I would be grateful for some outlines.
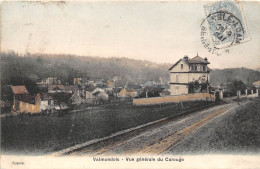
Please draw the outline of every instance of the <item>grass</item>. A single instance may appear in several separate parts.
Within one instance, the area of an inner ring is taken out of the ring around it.
[[[211,153],[216,154],[222,153],[233,154],[254,154],[260,152],[260,97],[252,99],[251,98],[251,102],[247,104],[243,104],[242,102],[237,102],[241,106],[239,108],[220,117],[213,120],[193,134],[188,137],[175,147],[172,149],[171,153],[178,154],[207,154]]]
[[[230,151],[233,151],[244,152],[242,151],[259,153],[260,151],[260,99],[258,98],[253,100],[253,102],[247,105],[242,107],[238,110],[237,110],[232,118],[229,118],[225,127],[227,130],[226,129],[226,134],[221,137],[225,137],[223,144],[228,146]]]
[[[25,118],[2,118],[1,128],[2,126],[1,144],[2,152],[9,154],[45,154],[73,146],[94,139],[104,137],[116,132],[143,124],[180,113],[185,110],[199,107],[205,105],[212,104],[212,102],[200,101],[195,102],[187,102],[182,104],[171,104],[147,106],[134,106],[130,104],[101,105],[101,108],[73,114],[66,114],[60,117],[50,116],[36,116]]]

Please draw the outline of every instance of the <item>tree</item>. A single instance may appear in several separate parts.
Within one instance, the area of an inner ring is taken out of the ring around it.
[[[201,86],[198,81],[194,81],[196,82],[190,82],[188,85],[188,93],[195,93],[201,90]]]
[[[161,88],[151,87],[147,87],[145,88],[144,88],[138,96],[140,98],[146,98],[146,96],[149,97],[159,97],[161,92],[162,92],[162,89]]]
[[[239,90],[245,90],[246,89],[246,85],[240,80],[239,81],[235,79],[235,80],[231,82],[228,86],[228,90],[232,92],[233,93],[235,93]]]
[[[69,93],[65,93],[62,92],[58,93],[53,93],[52,96],[56,105],[58,105],[60,108],[61,110],[61,107],[62,103],[68,105],[66,106],[70,106],[70,102],[69,98],[70,99],[72,95]]]

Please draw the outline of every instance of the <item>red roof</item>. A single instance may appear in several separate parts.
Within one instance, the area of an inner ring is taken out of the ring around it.
[[[11,86],[11,88],[14,94],[28,94],[28,92],[25,86]]]
[[[134,89],[130,88],[126,88],[126,91],[129,92],[135,92]]]
[[[64,85],[51,85],[49,88],[49,90],[52,90],[57,87],[58,88],[61,90],[65,90],[65,89]]]

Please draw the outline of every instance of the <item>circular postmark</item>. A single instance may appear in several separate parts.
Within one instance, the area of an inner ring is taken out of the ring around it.
[[[212,13],[208,15],[206,19],[204,19],[201,25],[201,41],[205,48],[207,48],[211,53],[219,55],[223,52],[223,49],[225,49],[239,43],[244,40],[244,29],[240,20],[235,16],[232,13],[224,11],[220,11],[218,12]]]

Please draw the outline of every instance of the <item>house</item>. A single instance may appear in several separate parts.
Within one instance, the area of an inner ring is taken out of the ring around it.
[[[113,88],[111,87],[107,87],[103,89],[105,90],[105,92],[110,95],[113,95]]]
[[[82,84],[82,78],[74,78],[73,80],[73,84],[76,85]]]
[[[40,111],[40,95],[38,94],[35,96],[30,96],[25,86],[11,86],[12,91],[14,95],[14,99],[11,113],[13,114],[22,113],[39,113]]]
[[[93,96],[92,93],[96,88],[97,87],[95,87],[91,85],[92,86],[87,87],[86,90],[85,98],[87,103],[92,103],[95,98],[94,94]]]
[[[104,89],[98,88],[93,86],[89,86],[86,90],[86,102],[89,103],[100,103],[102,101],[107,101],[108,99],[108,95],[105,91]]]
[[[103,103],[108,101],[108,97],[109,98],[107,93],[103,90],[94,90],[92,94],[95,98],[94,101],[97,105],[98,104]]]
[[[116,82],[120,81],[122,79],[118,76],[114,76],[116,77],[113,77],[113,81]]]
[[[41,100],[40,101],[40,109],[41,111],[50,110],[54,109],[54,100],[52,96],[48,93],[41,93],[40,96]]]
[[[41,101],[40,94],[35,95],[37,96],[25,95],[22,96],[18,99],[20,100],[15,100],[15,101],[12,108],[12,114],[26,113],[30,113],[32,114],[36,113],[40,113],[40,109]]]
[[[90,85],[95,86],[95,82],[92,80],[85,80],[84,83],[86,85]]]
[[[209,74],[211,70],[209,69],[207,65],[210,64],[207,59],[208,58],[202,58],[197,54],[198,55],[193,58],[191,59],[190,60],[188,56],[185,56],[174,64],[169,70],[170,72],[170,87],[169,92],[170,90],[171,95],[179,95],[188,94],[189,92],[189,84],[193,82],[195,83],[196,82],[200,85],[206,84],[208,89],[210,79]]]
[[[137,93],[134,89],[130,88],[124,88],[118,93],[118,97],[133,97],[137,96]]]
[[[13,99],[15,103],[15,99],[16,100],[22,99],[20,98],[24,95],[28,95],[29,94],[25,86],[11,86],[12,91],[14,96],[14,99]]]
[[[41,88],[48,86],[47,85],[44,79],[38,79],[38,81],[36,83],[37,86]]]
[[[51,85],[50,87],[49,85],[48,92],[49,93],[54,93],[65,92],[65,88],[64,85]]]
[[[105,88],[106,86],[106,84],[103,79],[98,79],[96,80],[94,85],[99,88]]]
[[[255,81],[257,82],[253,82],[252,85],[258,89],[260,88],[260,81]]]
[[[107,87],[113,88],[114,86],[114,82],[110,81],[111,80],[106,80],[106,82],[105,82]]]
[[[79,89],[78,85],[64,85],[64,92],[69,93],[74,93],[78,91]]]
[[[48,85],[60,84],[60,81],[56,78],[58,77],[49,77],[45,79],[47,85],[50,86]]]
[[[56,78],[58,77],[47,77],[49,78],[40,79],[35,83],[40,87],[45,87],[56,84],[61,84],[61,81]]]
[[[120,87],[116,87],[112,89],[114,90],[112,91],[114,96],[118,97],[119,92],[123,89]]]
[[[70,100],[71,104],[76,105],[78,105],[84,102],[84,99],[80,97],[79,92],[77,92],[73,94],[69,100]]]

